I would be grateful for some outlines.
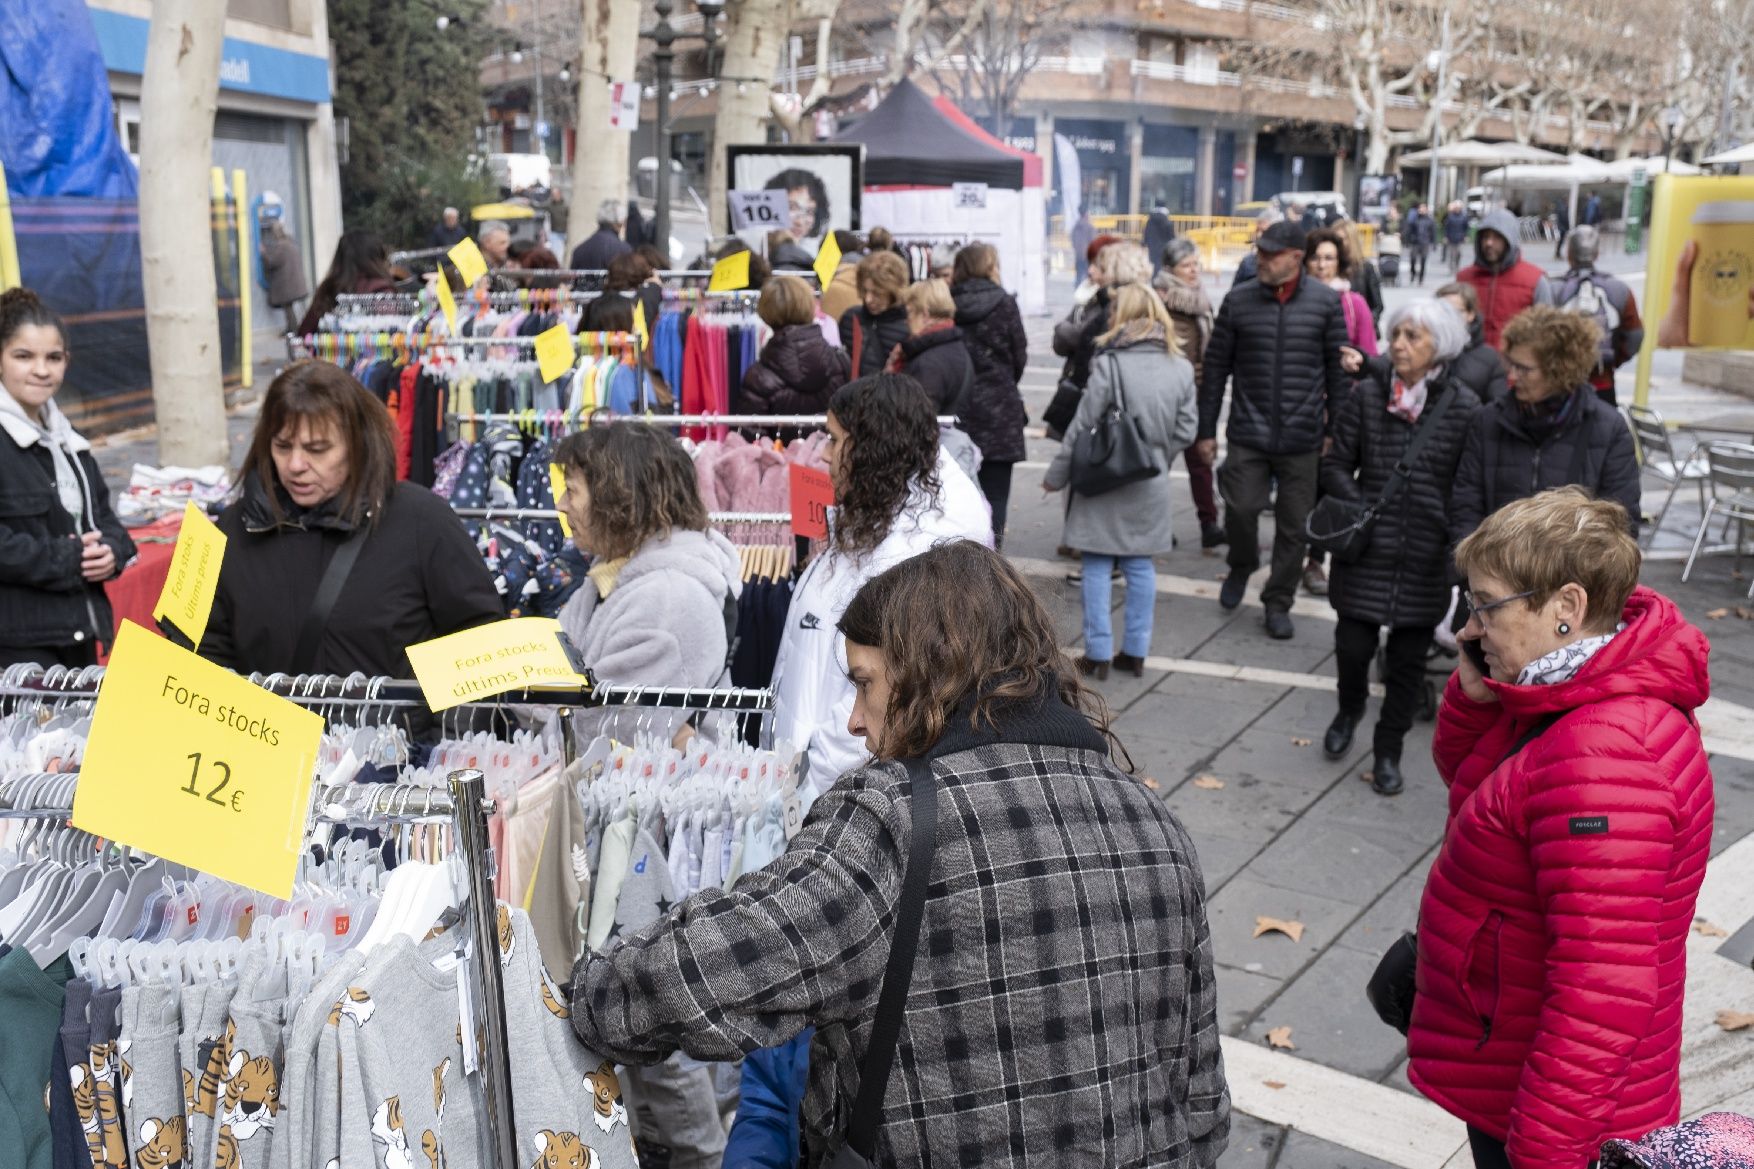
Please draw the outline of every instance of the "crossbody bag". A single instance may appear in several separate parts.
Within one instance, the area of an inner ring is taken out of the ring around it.
[[[1304,536],[1312,547],[1328,553],[1343,563],[1357,562],[1368,548],[1375,523],[1408,484],[1414,467],[1438,430],[1438,425],[1457,393],[1450,388],[1429,405],[1416,427],[1411,443],[1392,469],[1387,483],[1376,500],[1368,504],[1331,495],[1321,497],[1305,519]]]

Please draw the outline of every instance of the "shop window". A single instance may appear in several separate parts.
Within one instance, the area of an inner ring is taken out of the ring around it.
[[[295,27],[292,18],[292,0],[227,0],[227,17],[283,30],[294,31]]]

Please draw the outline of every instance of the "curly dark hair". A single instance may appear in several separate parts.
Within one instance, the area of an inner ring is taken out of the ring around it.
[[[1349,275],[1352,270],[1351,250],[1346,237],[1342,232],[1331,227],[1322,227],[1307,233],[1305,247],[1305,264],[1313,260],[1320,245],[1324,243],[1332,244],[1336,251],[1338,274]]]
[[[827,411],[847,434],[840,452],[840,472],[836,484],[836,517],[831,539],[833,550],[856,557],[875,550],[885,539],[916,485],[937,501],[942,486],[937,471],[940,438],[932,400],[918,381],[905,374],[882,373],[850,382],[832,394]]]
[[[1082,713],[1098,730],[1108,734],[1110,718],[1104,699],[1084,686],[1061,649],[1053,622],[1034,591],[1003,556],[975,542],[963,540],[942,543],[879,574],[860,588],[836,627],[852,643],[881,650],[889,676],[890,694],[880,758],[920,758],[938,742],[952,721],[966,716],[975,728],[996,728],[1003,707],[1029,702],[1052,687],[1067,706]]]
[[[608,561],[631,555],[648,540],[676,529],[702,531],[708,527],[708,514],[702,500],[692,460],[675,437],[647,423],[626,421],[594,426],[564,438],[555,449],[553,458],[563,471],[581,474],[590,495],[590,552]]]
[[[814,238],[821,235],[827,230],[831,212],[829,195],[824,182],[817,174],[802,168],[788,168],[771,177],[764,185],[764,189],[776,189],[788,191],[800,189],[807,190],[814,204],[815,209],[809,237]]]
[[[29,326],[52,328],[61,335],[63,348],[67,347],[67,330],[60,316],[51,309],[30,289],[19,287],[0,294],[0,346],[8,343],[20,329]]]

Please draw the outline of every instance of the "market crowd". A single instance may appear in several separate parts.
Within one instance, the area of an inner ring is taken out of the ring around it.
[[[688,1057],[741,1064],[741,1095],[728,1138],[647,1116],[641,1143],[683,1165],[1216,1165],[1230,1117],[1199,848],[1114,738],[1099,686],[1115,670],[1143,676],[1153,647],[1154,558],[1174,546],[1171,464],[1186,466],[1202,547],[1227,558],[1223,609],[1257,596],[1267,638],[1291,639],[1297,591],[1324,594],[1334,610],[1338,702],[1322,746],[1335,759],[1350,754],[1380,650],[1386,692],[1372,730],[1372,785],[1384,797],[1403,790],[1402,753],[1435,643],[1457,656],[1439,708],[1434,761],[1449,792],[1449,825],[1424,893],[1417,937],[1396,943],[1363,993],[1407,1035],[1413,1084],[1466,1123],[1477,1167],[1584,1169],[1612,1138],[1636,1139],[1676,1121],[1684,948],[1711,838],[1712,782],[1693,711],[1708,695],[1705,637],[1639,578],[1640,477],[1629,432],[1612,407],[1612,370],[1638,348],[1636,307],[1594,271],[1595,232],[1575,229],[1562,282],[1522,259],[1515,221],[1495,211],[1469,227],[1475,257],[1434,293],[1384,313],[1378,272],[1350,222],[1306,222],[1268,211],[1236,285],[1215,299],[1196,246],[1153,217],[1150,247],[1110,235],[1089,239],[1074,307],[1053,333],[1064,374],[1042,421],[1060,443],[1040,486],[1064,497],[1063,552],[1075,558],[1083,602],[1082,649],[1068,658],[1040,601],[1001,553],[1017,465],[1025,459],[1024,322],[991,245],[933,254],[931,276],[917,281],[886,231],[834,233],[844,261],[817,292],[796,239],[770,240],[756,310],[769,334],[743,386],[756,413],[824,415],[836,502],[829,533],[797,575],[774,671],[774,736],[801,747],[802,826],[770,866],[674,906],[658,923],[579,957],[569,990],[572,1027],[588,1046],[629,1067]],[[237,670],[407,676],[406,646],[504,616],[492,578],[445,502],[399,477],[384,405],[339,365],[306,360],[273,380],[220,527],[229,542],[203,655]],[[592,562],[560,621],[603,680],[708,687],[724,677],[737,553],[711,525],[687,453],[657,428],[613,420],[565,438],[554,451],[573,540]],[[113,634],[104,585],[134,553],[87,445],[53,401],[72,355],[63,323],[28,291],[0,295],[0,662],[87,665]],[[606,203],[572,263],[610,271],[621,314],[659,282],[662,260],[640,255],[620,204]],[[393,281],[381,241],[349,232],[309,312]],[[495,270],[558,268],[551,256],[512,255],[501,224],[480,241]],[[1418,282],[1440,229],[1416,209],[1404,230]],[[1578,299],[1585,285],[1620,306],[1611,332]],[[1118,639],[1111,620],[1115,581],[1125,592]],[[1263,585],[1260,518],[1273,521]]]

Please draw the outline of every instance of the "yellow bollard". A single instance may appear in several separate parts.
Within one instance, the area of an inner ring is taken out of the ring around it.
[[[233,198],[237,211],[240,335],[240,382],[245,389],[253,386],[253,330],[251,318],[252,309],[251,238],[250,228],[246,221],[248,204],[247,195],[247,178],[244,169],[238,168],[233,171]]]
[[[9,194],[6,181],[4,166],[0,164],[0,292],[22,285],[22,278],[20,269]]]

